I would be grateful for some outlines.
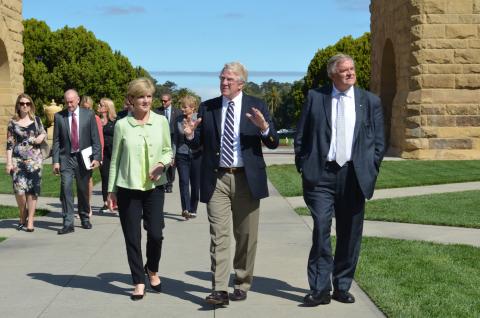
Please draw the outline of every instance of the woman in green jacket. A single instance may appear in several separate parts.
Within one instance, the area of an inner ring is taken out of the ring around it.
[[[172,154],[169,125],[165,117],[151,111],[152,100],[155,87],[148,78],[140,78],[130,82],[127,93],[129,101],[134,105],[132,112],[128,116],[117,121],[115,128],[108,189],[108,203],[110,207],[118,206],[119,214],[126,245],[127,255],[133,282],[135,288],[131,296],[131,300],[141,300],[145,294],[145,272],[148,276],[151,288],[156,292],[161,292],[161,281],[157,274],[160,260],[163,237],[164,220],[163,213],[165,176],[163,172],[172,159]],[[141,219],[147,232],[146,256],[148,260],[143,264],[141,248]]]

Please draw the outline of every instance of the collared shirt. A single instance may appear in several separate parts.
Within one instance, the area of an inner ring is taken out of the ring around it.
[[[79,145],[80,147],[80,113],[79,106],[77,106],[74,112],[76,116],[77,128],[77,132]],[[71,135],[72,114],[72,112],[69,111],[68,114],[69,127],[70,129],[69,131]]]
[[[115,192],[117,186],[134,190],[148,191],[159,185],[166,183],[166,176],[164,172],[158,181],[151,181],[148,177],[148,173],[154,166],[160,162],[166,166],[171,162],[172,156],[171,140],[169,126],[165,117],[150,111],[149,118],[145,124],[140,125],[131,114],[120,120],[115,124],[112,156],[111,160],[108,187],[108,192]]]
[[[353,136],[356,118],[355,105],[354,86],[343,92],[345,94],[344,98],[345,112],[345,135],[347,147],[346,148],[346,156],[348,161],[350,161],[351,157],[353,142]],[[337,126],[336,121],[338,102],[341,92],[333,85],[332,96],[332,109],[331,116],[332,127],[331,140],[329,152],[327,158],[328,161],[335,161],[336,157],[336,128]]]
[[[234,133],[233,150],[234,158],[233,162],[232,167],[244,167],[242,154],[241,152],[240,135],[239,133],[240,127],[241,112],[242,104],[243,92],[241,92],[232,100],[234,103]],[[222,141],[225,120],[228,104],[231,101],[223,95],[222,100],[222,112],[221,125],[222,129],[221,134],[221,139]]]
[[[168,122],[170,123],[171,119],[171,106],[172,108],[171,104],[169,107],[164,109],[164,110],[165,118],[166,116]]]

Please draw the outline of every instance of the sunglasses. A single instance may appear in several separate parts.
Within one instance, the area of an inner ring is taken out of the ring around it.
[[[22,106],[30,106],[33,104],[30,102],[19,102],[19,105]]]
[[[165,103],[169,101],[170,100],[160,100],[164,103]]]

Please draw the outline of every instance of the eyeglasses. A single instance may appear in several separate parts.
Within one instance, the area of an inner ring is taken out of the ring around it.
[[[161,100],[163,104],[164,103],[165,103],[169,101],[170,100]]]
[[[21,106],[30,106],[33,104],[30,102],[19,102],[18,104]]]
[[[225,81],[227,81],[228,85],[229,84],[233,83],[237,81],[237,79],[233,78],[229,78],[221,76],[219,76],[220,81],[221,83]]]

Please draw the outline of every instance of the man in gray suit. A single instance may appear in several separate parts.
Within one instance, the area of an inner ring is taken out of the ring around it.
[[[333,85],[310,90],[297,129],[295,140],[295,163],[302,176],[304,199],[312,215],[314,227],[312,245],[308,261],[308,278],[311,292],[304,297],[304,305],[311,306],[330,303],[331,298],[344,303],[355,303],[355,297],[349,292],[359,256],[363,225],[365,200],[372,197],[376,180],[385,149],[383,115],[381,102],[379,98],[371,93],[354,86],[356,78],[354,61],[349,55],[337,54],[328,60],[327,71]],[[335,215],[337,240],[334,259],[332,255],[330,237],[332,215]],[[332,284],[333,277],[333,293],[331,296]]]
[[[54,136],[53,139],[53,169],[54,173],[61,176],[61,196],[63,220],[63,227],[58,232],[59,235],[74,232],[74,211],[73,178],[76,179],[78,203],[78,210],[81,220],[82,227],[87,230],[92,228],[89,218],[90,207],[88,197],[88,182],[93,168],[97,168],[101,159],[101,147],[94,113],[90,110],[78,107],[80,99],[78,94],[75,90],[72,89],[65,91],[64,98],[67,108],[55,114]],[[92,149],[91,163],[88,163],[89,167],[85,167],[87,163],[82,159],[81,151],[91,146]]]

